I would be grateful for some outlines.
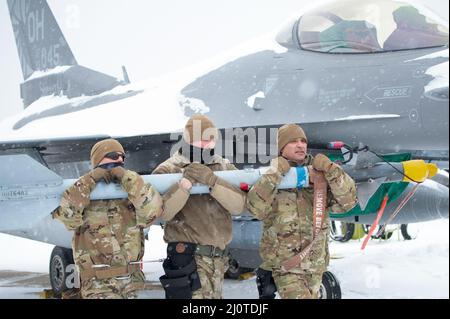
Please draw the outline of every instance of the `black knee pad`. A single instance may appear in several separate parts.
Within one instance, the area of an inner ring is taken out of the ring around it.
[[[275,293],[277,290],[271,271],[263,270],[265,269],[258,268],[256,271],[256,281],[259,294],[259,299],[275,299]]]
[[[164,260],[163,267],[166,275],[159,277],[166,294],[166,299],[188,299],[192,298],[192,292],[201,288],[200,279],[197,270],[197,266],[195,260],[195,253],[196,245],[189,243],[169,243],[167,251],[167,259]]]

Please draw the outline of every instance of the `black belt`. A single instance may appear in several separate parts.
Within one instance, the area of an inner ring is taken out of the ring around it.
[[[181,254],[196,254],[209,257],[211,258],[216,257],[225,257],[229,255],[229,250],[227,246],[224,250],[217,247],[210,245],[203,245],[191,243],[181,242],[169,242],[167,249],[168,254],[174,251]]]

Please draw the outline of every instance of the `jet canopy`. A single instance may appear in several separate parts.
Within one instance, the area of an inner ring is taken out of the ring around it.
[[[312,11],[306,13],[291,23],[278,34],[277,41],[282,45],[286,47],[328,53],[365,53],[404,50],[444,46],[448,44],[448,23],[432,12],[424,7],[403,1],[387,0],[341,0],[334,2],[328,3],[318,7]]]

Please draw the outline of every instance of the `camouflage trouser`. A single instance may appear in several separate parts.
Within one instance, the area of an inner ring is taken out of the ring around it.
[[[95,278],[92,278],[81,283],[81,295],[83,299],[137,299],[137,291],[143,287],[143,282],[137,282],[141,280],[135,277],[131,276],[130,278],[122,279],[118,279],[114,278],[106,279],[99,280]]]
[[[222,258],[217,257],[215,258],[211,258],[204,256],[199,255],[195,255],[195,259],[197,266],[197,270],[200,278],[201,284],[201,288],[193,292],[192,299],[222,299],[222,291],[224,279],[224,275],[228,268],[228,257]]]
[[[286,273],[275,271],[273,273],[273,277],[279,294],[282,299],[317,299],[320,287],[322,280],[322,273],[308,273],[302,274],[290,273]]]
[[[80,289],[74,288],[66,291],[62,292],[61,297],[61,299],[81,299],[81,293]]]

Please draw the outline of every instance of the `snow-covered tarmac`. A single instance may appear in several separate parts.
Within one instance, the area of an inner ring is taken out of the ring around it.
[[[415,240],[405,241],[397,231],[388,241],[372,240],[364,251],[359,250],[363,241],[352,240],[346,243],[332,242],[330,246],[331,255],[335,257],[331,261],[330,270],[339,278],[342,288],[343,298],[365,299],[370,298],[449,298],[449,220],[438,220],[416,225],[419,233]],[[0,234],[0,298],[39,298],[39,292],[50,287],[48,279],[48,263],[53,246],[7,235]],[[224,299],[236,298],[249,299],[258,298],[254,277],[243,281],[225,280]],[[144,267],[148,283],[152,288],[141,292],[140,298],[165,298],[158,279],[163,273],[161,263],[147,263]],[[161,228],[154,226],[149,233],[144,260],[153,260],[165,257],[165,245],[163,241]]]

